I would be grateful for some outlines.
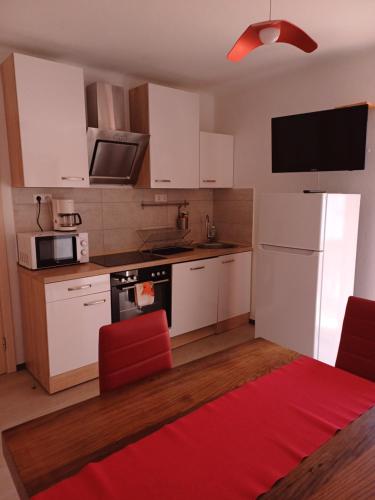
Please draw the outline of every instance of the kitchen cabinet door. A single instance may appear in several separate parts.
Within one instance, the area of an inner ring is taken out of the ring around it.
[[[219,285],[218,304],[218,322],[223,321],[241,315],[245,314],[250,312],[251,271],[251,252],[245,252],[222,256],[217,258],[218,264]]]
[[[198,329],[216,323],[217,319],[218,281],[218,264],[217,259],[207,259],[172,265],[172,321],[171,336],[177,335]]]
[[[48,350],[49,357],[50,377],[98,362],[98,334],[101,326],[111,323],[110,291],[106,291],[59,301],[46,303],[47,312]]]
[[[230,135],[204,132],[200,132],[200,188],[233,188],[234,148],[234,137]]]
[[[6,120],[13,186],[22,187],[84,187],[89,185],[88,176],[88,163],[83,72],[81,68],[20,54],[12,54],[2,65],[2,73]]]
[[[131,90],[130,95],[131,127],[134,132],[148,133],[151,135],[149,149],[144,162],[137,185],[139,187],[164,188],[199,188],[199,95],[194,93],[148,83]]]

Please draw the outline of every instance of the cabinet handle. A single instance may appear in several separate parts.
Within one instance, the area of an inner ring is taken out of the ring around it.
[[[222,264],[225,264],[235,262],[235,259],[232,259],[228,260],[222,261]]]
[[[106,299],[101,299],[103,300],[100,300],[84,303],[84,306],[92,306],[101,304],[106,302]]]
[[[196,267],[191,267],[190,270],[200,270],[205,268],[205,266],[200,266]]]
[[[216,183],[216,180],[214,179],[203,179],[202,182],[207,183]]]
[[[117,288],[121,287],[121,291],[132,290],[130,289],[135,289],[136,287],[135,285],[129,286],[125,285],[121,286],[122,285],[117,285]],[[153,281],[154,286],[155,285],[169,282],[171,280],[167,279],[165,279],[161,280]]]
[[[69,286],[68,291],[74,291],[86,289],[91,288],[92,285],[91,284],[87,284],[85,285],[70,287]]]
[[[155,179],[155,182],[158,183],[158,182],[163,183],[169,183],[172,181],[169,179]]]
[[[85,179],[84,177],[74,176],[63,176],[62,175],[61,180],[78,181],[84,181]]]

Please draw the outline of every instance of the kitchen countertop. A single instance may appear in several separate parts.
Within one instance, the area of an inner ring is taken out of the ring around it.
[[[118,272],[128,270],[155,266],[160,265],[180,263],[185,262],[209,258],[219,257],[225,255],[253,251],[250,245],[239,244],[235,248],[217,249],[209,249],[195,248],[190,251],[169,256],[162,259],[157,258],[153,261],[149,261],[141,263],[118,266],[110,267],[106,267],[93,263],[80,264],[40,270],[30,270],[18,265],[19,271],[26,274],[31,278],[42,282],[46,284],[56,282]]]

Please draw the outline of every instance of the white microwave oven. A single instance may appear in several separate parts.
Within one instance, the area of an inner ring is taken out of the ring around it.
[[[88,234],[75,232],[69,233],[64,233],[52,231],[51,232],[17,233],[18,259],[18,263],[24,267],[31,269],[41,269],[89,262],[89,251]]]

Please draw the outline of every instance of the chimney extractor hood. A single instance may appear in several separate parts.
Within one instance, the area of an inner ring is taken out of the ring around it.
[[[88,128],[87,132],[90,180],[90,184],[136,184],[149,141],[149,135],[125,131],[124,102],[124,92],[123,88],[100,82],[89,85],[86,90],[87,104]]]

